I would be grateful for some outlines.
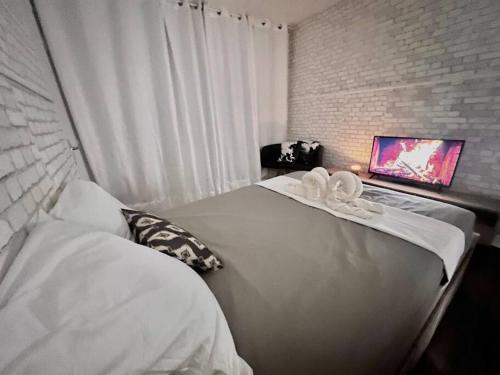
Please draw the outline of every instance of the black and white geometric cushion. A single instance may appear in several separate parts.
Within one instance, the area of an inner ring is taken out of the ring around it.
[[[298,160],[298,162],[307,165],[311,163],[313,157],[316,150],[320,145],[321,144],[317,141],[299,141]]]
[[[282,142],[281,145],[281,153],[277,161],[283,163],[294,163],[297,157],[298,151],[298,142],[296,141],[294,142]]]
[[[144,245],[161,252],[174,257],[199,271],[215,271],[224,267],[222,262],[199,240],[187,231],[177,226],[166,220],[145,212],[125,209],[121,209],[123,214],[137,243]]]

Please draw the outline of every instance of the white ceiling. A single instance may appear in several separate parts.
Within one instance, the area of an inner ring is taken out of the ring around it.
[[[290,25],[294,25],[307,18],[326,9],[339,1],[337,0],[208,0],[207,2],[210,7],[227,9],[228,11],[236,13],[243,13],[260,18],[266,18],[275,23],[285,23]]]

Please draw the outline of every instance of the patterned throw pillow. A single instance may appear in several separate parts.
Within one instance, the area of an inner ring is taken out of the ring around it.
[[[281,154],[279,158],[278,157],[278,162],[285,163],[294,163],[296,159],[298,151],[298,143],[296,142],[285,142],[281,143]]]
[[[299,141],[298,160],[298,162],[307,165],[311,163],[313,159],[314,155],[314,154],[320,145],[321,144],[317,141]]]
[[[201,271],[214,271],[223,268],[222,262],[200,241],[190,233],[166,220],[145,212],[125,209],[121,209],[123,214],[137,243],[144,245],[161,252],[174,257],[195,269]]]

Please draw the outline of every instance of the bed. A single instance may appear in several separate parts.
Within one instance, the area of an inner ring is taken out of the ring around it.
[[[156,210],[156,214],[168,218],[197,236],[225,261],[225,269],[203,277],[218,300],[228,321],[239,353],[251,365],[256,375],[279,374],[393,374],[401,370],[418,337],[449,284],[443,285],[443,263],[435,254],[395,237],[328,214],[256,185],[170,210]],[[364,196],[376,201],[438,219],[457,226],[465,233],[467,250],[472,246],[475,214],[461,208],[380,188],[365,186]],[[297,172],[289,175],[299,180],[303,172]]]
[[[96,193],[91,183],[83,183],[84,188],[63,192],[51,214],[62,221],[47,220],[36,227],[0,284],[0,373],[113,373],[219,374],[242,375],[255,375],[296,374],[390,374],[407,371],[425,346],[459,281],[471,252],[464,251],[460,265],[450,282],[445,282],[443,262],[436,254],[396,237],[332,215],[256,185],[173,209],[151,207],[150,211],[189,231],[206,244],[225,263],[222,270],[199,275],[179,261],[132,242],[120,209],[123,205],[102,191]],[[474,247],[474,213],[453,206],[365,185],[364,198],[435,218],[460,228],[465,235],[465,250]],[[300,180],[302,171],[288,175]]]

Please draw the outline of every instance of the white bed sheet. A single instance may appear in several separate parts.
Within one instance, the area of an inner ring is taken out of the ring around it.
[[[172,258],[114,235],[102,232],[89,232],[88,228],[53,220],[34,229],[0,286],[0,374],[128,374],[151,373],[174,374],[252,374],[252,370],[238,355],[225,318],[215,298],[202,279],[186,265]]]

